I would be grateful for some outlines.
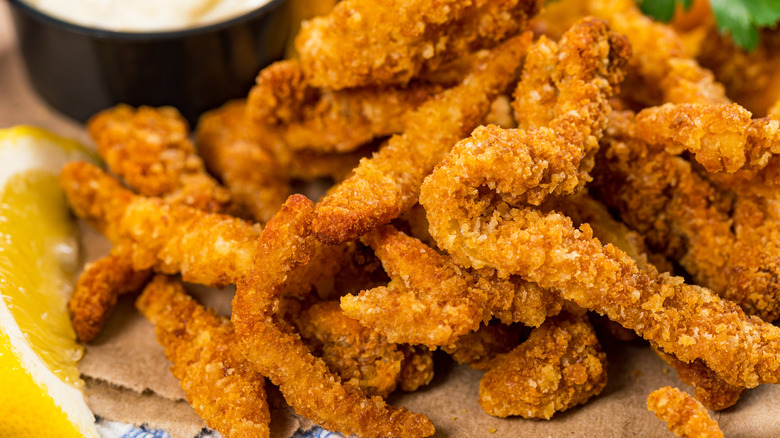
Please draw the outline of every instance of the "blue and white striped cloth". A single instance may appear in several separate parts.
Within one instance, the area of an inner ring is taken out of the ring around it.
[[[96,426],[101,438],[171,438],[169,433],[159,429],[153,429],[144,425],[138,427],[127,424],[107,421],[106,419],[97,418]],[[343,438],[343,435],[325,430],[317,426],[305,432],[297,432],[290,438]],[[195,438],[222,438],[219,433],[210,429],[203,429]]]

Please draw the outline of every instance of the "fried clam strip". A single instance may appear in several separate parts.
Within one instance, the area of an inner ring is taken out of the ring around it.
[[[280,163],[275,154],[273,142],[277,141],[273,133],[251,122],[247,115],[246,104],[242,101],[234,101],[226,104],[220,108],[210,111],[201,116],[196,132],[198,149],[208,169],[222,180],[230,192],[234,201],[248,211],[253,219],[263,223],[269,220],[278,210],[291,190],[288,182],[289,176],[286,167]]]
[[[146,287],[136,303],[136,307],[154,326],[158,341],[165,349],[165,354],[172,363],[171,370],[185,392],[188,401],[197,413],[207,424],[229,438],[269,437],[270,416],[264,387],[265,380],[243,356],[237,346],[236,334],[230,321],[203,307],[188,296],[180,282],[166,276],[156,276]]]
[[[119,105],[99,113],[88,122],[88,129],[98,148],[100,154],[113,172],[141,194],[148,196],[165,196],[169,202],[186,205],[210,212],[226,212],[230,206],[230,193],[206,173],[203,163],[196,153],[193,144],[187,139],[188,131],[187,123],[175,109],[170,107],[157,108],[143,107],[136,109],[126,105]]]
[[[431,71],[450,61],[477,50],[492,47],[523,30],[529,18],[539,12],[541,0],[444,0],[434,3],[424,0],[406,0],[378,3],[365,0],[346,0],[339,3],[330,14],[304,23],[296,41],[302,67],[312,85],[335,90],[368,85],[404,84],[420,73]]]
[[[500,279],[491,272],[483,273],[458,267],[445,255],[440,254],[417,239],[409,236],[388,225],[369,233],[364,239],[374,250],[392,281],[386,286],[363,291],[358,295],[347,295],[341,298],[341,306],[346,315],[374,328],[393,342],[426,345],[430,347],[450,345],[462,336],[479,328],[480,323],[489,321],[495,314],[505,323],[519,322],[532,326],[539,326],[547,317],[559,313],[564,303],[556,295],[518,278]]]
[[[701,67],[692,59],[686,55],[682,41],[672,28],[664,24],[656,22],[642,13],[634,0],[587,0],[587,8],[589,13],[608,21],[613,30],[627,36],[633,49],[633,56],[630,63],[631,69],[641,78],[642,86],[624,88],[631,91],[633,98],[638,98],[645,106],[661,102],[684,103],[728,103],[723,86],[716,82],[711,72]],[[644,98],[635,95],[635,90],[642,90],[640,94],[645,93],[656,88],[660,88]]]
[[[121,186],[119,182],[95,166],[84,162],[73,162],[63,168],[60,179],[69,201],[76,214],[104,234],[112,241],[126,245],[131,254],[133,268],[138,271],[147,269],[166,274],[181,274],[184,281],[219,287],[236,282],[238,278],[245,275],[255,256],[256,242],[260,234],[260,227],[230,216],[205,212],[185,206],[170,204],[158,198],[148,198],[136,195]]]
[[[406,390],[416,390],[419,385],[429,383],[433,376],[433,361],[431,351],[423,347],[410,347],[406,349],[389,341],[376,331],[345,315],[339,307],[338,301],[326,301],[312,305],[294,317],[294,323],[300,335],[317,356],[321,357],[330,370],[338,374],[346,385],[356,385],[367,395],[385,397],[399,386]]]
[[[776,29],[761,29],[760,34],[760,43],[750,52],[735,45],[730,35],[721,33],[713,24],[706,31],[706,37],[702,39],[696,58],[702,66],[712,71],[719,82],[725,86],[728,96],[748,109],[755,114],[764,115],[768,109],[780,95],[780,77],[775,73],[780,66],[780,32]]]
[[[599,159],[593,186],[601,199],[619,212],[623,221],[644,235],[653,249],[680,263],[693,277],[697,283],[709,288],[722,297],[736,302],[748,313],[757,315],[766,321],[773,321],[780,316],[780,286],[777,279],[780,274],[780,248],[772,236],[780,236],[780,224],[773,212],[773,201],[742,194],[736,197],[729,191],[721,190],[709,180],[718,175],[730,176],[724,173],[709,174],[707,179],[697,173],[687,161],[666,153],[659,146],[652,147],[640,138],[631,113],[615,113],[611,121],[609,134],[603,141],[604,150]],[[742,153],[746,165],[751,160],[749,154]]]
[[[670,272],[671,265],[664,257],[647,252],[642,235],[631,230],[622,223],[613,219],[603,205],[581,192],[552,205],[560,208],[562,212],[572,218],[575,224],[587,223],[592,228],[594,236],[605,244],[612,244],[623,251],[638,263],[640,268],[649,261],[660,270]],[[664,353],[661,349],[654,347],[654,352],[676,370],[680,379],[684,382],[695,387],[694,396],[710,409],[720,410],[733,406],[746,388],[730,385],[721,379],[699,359],[688,363],[680,361],[673,355]],[[604,317],[604,324],[613,336],[626,340],[637,338],[637,334]]]
[[[479,405],[490,415],[501,417],[519,415],[525,418],[548,419],[557,413],[583,403],[601,392],[607,381],[607,370],[606,355],[602,352],[594,330],[588,321],[586,315],[574,316],[564,313],[546,321],[542,326],[533,330],[528,339],[511,351],[495,358],[492,362],[490,368],[481,378],[479,388]]]
[[[716,421],[711,419],[703,406],[689,395],[676,388],[666,386],[653,392],[648,396],[647,403],[648,410],[652,411],[657,417],[667,423],[668,428],[678,437],[689,438],[723,438],[723,434]]]
[[[139,290],[146,284],[152,274],[149,269],[137,271],[133,269],[132,256],[129,252],[127,247],[120,243],[112,249],[109,255],[86,265],[78,280],[68,305],[72,324],[80,341],[87,342],[94,340],[101,331],[108,317],[115,306],[119,295]]]
[[[709,173],[727,173],[711,175],[711,179],[717,184],[742,194],[774,198],[780,185],[780,121],[772,117],[751,119],[751,113],[737,104],[666,104],[643,110],[636,115],[637,135],[655,147],[664,148],[668,153],[678,154],[686,150],[694,154],[696,159]]]
[[[472,71],[461,84],[438,94],[407,116],[403,135],[394,136],[370,158],[362,160],[351,176],[335,188],[318,203],[313,229],[319,240],[332,244],[351,240],[380,225],[388,222],[416,204],[422,180],[458,140],[465,136],[482,121],[496,97],[508,87],[514,79],[533,36],[529,32],[505,42],[494,50],[482,52]]]
[[[753,387],[761,383],[776,383],[780,377],[780,329],[755,317],[748,317],[736,304],[721,299],[706,289],[685,284],[682,279],[659,273],[649,265],[640,269],[632,259],[612,245],[604,246],[594,238],[589,227],[574,228],[570,219],[556,212],[543,213],[533,206],[551,195],[565,194],[580,187],[587,174],[579,165],[605,123],[604,94],[598,87],[608,87],[606,79],[598,80],[597,70],[593,69],[594,82],[578,80],[575,73],[560,91],[558,104],[562,109],[546,128],[523,131],[488,127],[477,129],[471,137],[458,143],[422,186],[420,201],[427,211],[433,237],[462,266],[494,268],[502,276],[515,274],[553,291],[583,307],[605,315],[686,362],[700,359],[725,381],[736,386]],[[587,25],[574,27],[561,41],[561,62],[574,61],[572,68],[581,70],[590,64],[579,56],[600,54],[605,58],[610,51],[605,28],[594,21],[586,21]],[[585,45],[568,54],[567,41],[570,37]]]
[[[716,410],[721,410],[733,406],[739,399],[746,388],[731,385],[725,382],[721,379],[700,360],[696,360],[689,363],[682,362],[673,355],[668,354],[664,352],[651,343],[654,352],[670,366],[674,368],[682,382],[694,386],[694,397],[709,409]]]
[[[466,364],[472,368],[479,370],[486,371],[491,368],[496,358],[514,349],[527,336],[523,336],[524,327],[516,325],[506,325],[492,322],[486,325],[482,324],[478,330],[460,337],[451,345],[443,346],[442,349],[452,357],[458,364]]]
[[[412,111],[429,98],[442,90],[442,86],[414,82],[404,86],[365,87],[334,91],[312,87],[305,78],[298,60],[285,60],[273,64],[260,72],[255,86],[251,89],[248,99],[248,113],[258,123],[270,126],[278,131],[291,150],[308,150],[320,152],[349,152],[376,138],[403,132],[403,119],[406,113]]]
[[[136,109],[123,104],[98,114],[89,121],[89,130],[98,147],[99,152],[114,173],[125,179],[128,184],[143,194],[150,196],[165,196],[168,202],[187,205],[207,211],[236,210],[231,202],[230,194],[206,173],[201,160],[195,153],[193,145],[187,138],[187,123],[174,108],[159,108],[143,107]],[[72,322],[81,342],[91,342],[100,332],[116,302],[118,295],[138,290],[150,276],[149,270],[143,269],[137,272],[133,269],[130,250],[125,247],[88,266],[80,277],[69,303]]]
[[[310,231],[310,222],[313,215],[313,204],[302,195],[292,195],[280,211],[267,225],[257,243],[256,257],[251,274],[238,282],[236,295],[233,302],[232,320],[245,356],[266,376],[279,387],[287,402],[300,414],[331,430],[366,437],[396,436],[403,437],[431,436],[434,432],[433,426],[425,416],[387,405],[380,397],[367,398],[357,387],[343,384],[340,379],[329,371],[324,361],[312,355],[298,335],[277,323],[275,314],[287,280],[309,261],[314,253],[316,242]]]
[[[248,273],[257,248],[255,243],[260,234],[260,226],[230,216],[203,212],[186,206],[169,204],[160,199],[138,196],[123,188],[119,182],[90,163],[74,162],[63,169],[60,179],[70,203],[77,215],[105,234],[111,241],[122,243],[131,254],[132,268],[139,271],[150,269],[155,272],[172,275],[180,273],[184,281],[217,287],[235,283]],[[297,296],[305,295],[314,287],[323,295],[329,295],[340,277],[350,275],[359,268],[351,265],[354,253],[359,248],[354,244],[333,247],[315,244],[315,261],[301,270],[301,275],[289,283],[287,294]]]

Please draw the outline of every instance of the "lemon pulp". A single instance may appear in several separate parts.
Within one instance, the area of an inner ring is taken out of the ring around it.
[[[83,349],[75,340],[76,336],[67,314],[67,302],[71,294],[73,272],[78,263],[75,224],[69,215],[65,199],[56,176],[44,171],[31,171],[10,177],[0,200],[0,293],[14,318],[33,349],[52,372],[66,382],[78,385],[82,384],[76,364],[83,354]]]
[[[78,262],[77,232],[57,177],[64,163],[73,159],[91,159],[91,154],[76,143],[59,137],[37,128],[17,127],[0,131],[0,258],[0,437],[98,437],[93,417],[78,387],[82,385],[76,363],[84,351],[77,343],[67,312],[67,302],[72,291],[72,278]]]

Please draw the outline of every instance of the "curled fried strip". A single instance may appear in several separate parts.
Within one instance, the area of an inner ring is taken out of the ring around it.
[[[202,115],[197,128],[197,145],[205,163],[209,170],[220,178],[227,187],[236,203],[240,204],[257,221],[265,223],[277,212],[290,191],[286,169],[277,159],[274,153],[274,147],[269,147],[268,143],[276,141],[272,132],[267,132],[251,122],[246,113],[246,104],[242,101],[234,101]]]
[[[460,337],[454,343],[443,348],[457,363],[466,364],[475,369],[486,371],[492,367],[496,358],[512,350],[520,344],[522,332],[520,327],[515,325],[509,326],[502,324],[492,323],[488,325],[482,325],[478,330]]]
[[[313,227],[318,240],[332,244],[351,240],[380,225],[389,222],[416,203],[422,180],[458,140],[462,138],[482,121],[496,97],[506,88],[515,77],[525,52],[531,41],[531,34],[527,33],[509,40],[492,51],[481,53],[473,69],[460,85],[440,93],[407,116],[403,135],[395,135],[371,158],[362,160],[351,176],[330,192],[318,205]]]
[[[427,384],[433,376],[433,370],[430,349],[410,349],[405,353],[398,344],[393,344],[373,329],[362,325],[357,321],[346,316],[341,310],[337,301],[327,301],[313,305],[294,317],[295,324],[301,336],[306,342],[328,366],[330,370],[337,373],[345,383],[358,386],[367,396],[378,395],[384,397],[394,390],[402,380],[402,371],[407,367],[407,381],[417,380],[414,373],[425,373],[425,379],[420,383]],[[409,366],[408,361],[414,361],[427,366],[419,368]],[[429,360],[413,357],[418,354],[428,355]]]
[[[280,211],[267,225],[258,242],[252,273],[238,282],[231,320],[235,326],[245,356],[266,376],[279,387],[287,402],[300,414],[331,430],[368,437],[392,436],[405,437],[430,436],[434,431],[433,426],[425,416],[389,406],[379,397],[368,398],[356,387],[344,384],[329,371],[322,360],[313,356],[297,334],[285,330],[275,319],[280,297],[284,291],[286,281],[295,274],[297,268],[306,264],[314,254],[316,242],[311,235],[310,226],[313,209],[312,202],[300,195],[292,195]]]
[[[119,295],[138,290],[147,282],[151,274],[150,270],[143,270],[137,271],[133,269],[132,257],[121,243],[114,247],[109,255],[85,266],[84,270],[78,280],[68,305],[73,326],[80,341],[87,342],[94,340],[101,331],[110,313],[115,306]]]
[[[159,273],[174,274],[181,273],[184,281],[219,287],[236,282],[245,272],[255,257],[256,241],[260,234],[258,225],[252,225],[240,219],[218,214],[204,212],[186,206],[169,204],[160,199],[138,196],[123,188],[117,181],[95,166],[84,162],[72,162],[63,168],[60,179],[68,199],[76,214],[105,234],[111,241],[124,244],[132,255],[132,267],[139,271],[149,269]]]
[[[659,87],[661,96],[651,96],[647,104],[654,104],[660,101],[676,103],[728,103],[723,86],[716,82],[711,72],[703,68],[685,54],[683,43],[671,27],[653,20],[642,13],[634,0],[588,0],[587,5],[588,12],[609,22],[611,28],[627,37],[633,49],[633,55],[630,65],[632,70],[637,72],[644,82],[644,87]],[[641,87],[631,87],[632,90]]]
[[[387,224],[366,235],[365,240],[375,251],[392,280],[387,287],[378,287],[364,291],[357,296],[347,295],[341,298],[341,306],[347,315],[373,327],[393,342],[438,346],[451,344],[464,335],[477,329],[482,322],[486,322],[494,315],[509,323],[519,321],[532,326],[538,326],[549,316],[555,315],[561,310],[562,302],[556,295],[518,278],[499,279],[491,272],[484,273],[460,268],[453,263],[448,256],[440,254],[417,239],[410,237]]]
[[[243,356],[237,346],[236,334],[230,321],[201,306],[189,297],[180,283],[170,277],[156,276],[137,300],[136,306],[155,327],[158,341],[165,349],[166,356],[173,362],[171,370],[185,392],[188,402],[207,424],[228,438],[268,437],[270,417],[264,386],[265,380]]]
[[[670,154],[687,150],[695,154],[695,158],[709,172],[728,172],[728,174],[715,174],[710,177],[717,185],[744,195],[777,198],[776,192],[780,186],[780,120],[772,117],[753,119],[748,111],[736,104],[668,104],[642,110],[636,117],[638,135],[656,147],[664,147]]]
[[[541,326],[533,330],[528,339],[511,351],[495,358],[491,363],[490,369],[482,376],[479,387],[479,404],[488,414],[500,417],[519,415],[525,418],[550,419],[554,414],[583,403],[601,392],[607,381],[606,355],[602,352],[594,331],[585,315],[575,317],[564,313],[548,320]]]
[[[623,221],[646,237],[649,246],[681,264],[693,277],[697,283],[709,288],[722,297],[736,302],[748,313],[757,315],[766,321],[774,321],[780,314],[780,251],[774,236],[780,236],[780,222],[771,214],[773,201],[757,199],[747,195],[735,197],[698,174],[687,161],[652,147],[638,137],[632,115],[628,113],[613,113],[608,134],[602,142],[604,148],[598,159],[598,171],[591,186],[602,200],[619,212]]]
[[[188,131],[187,123],[175,109],[170,107],[157,108],[143,107],[135,109],[126,105],[119,105],[95,115],[88,123],[89,133],[95,141],[99,152],[113,172],[142,194],[148,196],[166,196],[170,202],[182,204],[210,212],[224,212],[230,207],[230,194],[205,172],[202,160],[197,156],[193,144],[187,139]]]
[[[651,145],[662,147],[669,153],[678,154],[685,150],[695,154],[696,160],[703,165],[708,172],[724,172],[732,173],[740,169],[760,170],[776,160],[775,156],[780,153],[780,122],[772,118],[751,119],[751,113],[736,104],[667,104],[643,110],[636,115],[637,134]]]
[[[680,380],[689,385],[694,386],[694,397],[706,407],[712,410],[721,410],[733,406],[739,399],[746,388],[728,384],[721,379],[700,360],[696,360],[688,363],[681,361],[674,356],[666,353],[656,347],[651,343],[654,352],[676,371]]]
[[[712,71],[719,82],[725,86],[728,96],[755,114],[764,115],[768,109],[780,95],[780,77],[775,73],[780,66],[780,33],[777,29],[765,28],[760,31],[760,41],[757,47],[748,51],[734,44],[730,35],[721,33],[716,25],[711,25],[705,30],[706,35],[702,40],[696,57],[702,66]]]
[[[612,51],[605,26],[587,19],[584,26],[576,25],[562,38],[559,59],[572,61],[574,72],[558,96],[561,110],[547,128],[525,131],[502,130],[495,127],[480,128],[468,139],[461,141],[423,184],[420,200],[427,212],[432,234],[441,248],[447,250],[456,262],[464,266],[494,268],[501,275],[515,274],[561,294],[563,298],[604,315],[630,329],[686,362],[701,359],[724,380],[733,385],[751,387],[780,380],[780,329],[745,314],[737,305],[719,298],[708,290],[684,284],[682,279],[659,274],[650,265],[641,270],[632,259],[612,245],[603,245],[593,237],[589,227],[574,228],[569,218],[554,212],[544,213],[532,207],[550,195],[563,194],[578,189],[587,175],[578,165],[594,145],[605,123],[604,99],[609,90],[608,82],[599,75],[599,68],[592,69],[589,80],[577,80],[576,71],[607,57]],[[589,91],[593,94],[576,99],[569,98]]]
[[[319,152],[349,152],[376,138],[403,132],[403,119],[406,113],[412,111],[431,96],[442,90],[441,86],[414,82],[406,86],[370,87],[333,91],[312,87],[307,81],[297,60],[284,60],[276,63],[262,70],[257,77],[257,83],[249,93],[247,108],[249,115],[258,123],[270,126],[278,131],[291,150],[309,150]]]
[[[448,62],[473,51],[494,46],[505,39],[520,32],[526,26],[528,19],[539,11],[542,2],[538,0],[444,0],[434,3],[424,0],[405,0],[397,2],[375,2],[364,0],[346,0],[339,3],[330,14],[304,23],[296,41],[303,69],[313,86],[337,89],[375,84],[382,85],[407,82],[422,72],[431,71]]]
[[[652,411],[660,419],[666,422],[670,430],[678,437],[691,438],[720,438],[724,436],[717,423],[711,419],[703,406],[690,396],[676,388],[666,386],[653,392],[648,396],[647,403],[648,410]]]

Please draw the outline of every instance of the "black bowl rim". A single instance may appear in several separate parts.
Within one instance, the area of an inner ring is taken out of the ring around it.
[[[85,26],[54,17],[44,12],[22,0],[8,0],[11,5],[19,8],[36,19],[49,25],[57,27],[69,32],[80,34],[98,39],[139,41],[144,40],[164,40],[181,38],[208,33],[225,29],[252,19],[257,16],[265,14],[268,10],[288,0],[271,0],[255,9],[227,20],[201,26],[167,31],[136,32],[116,31]]]

